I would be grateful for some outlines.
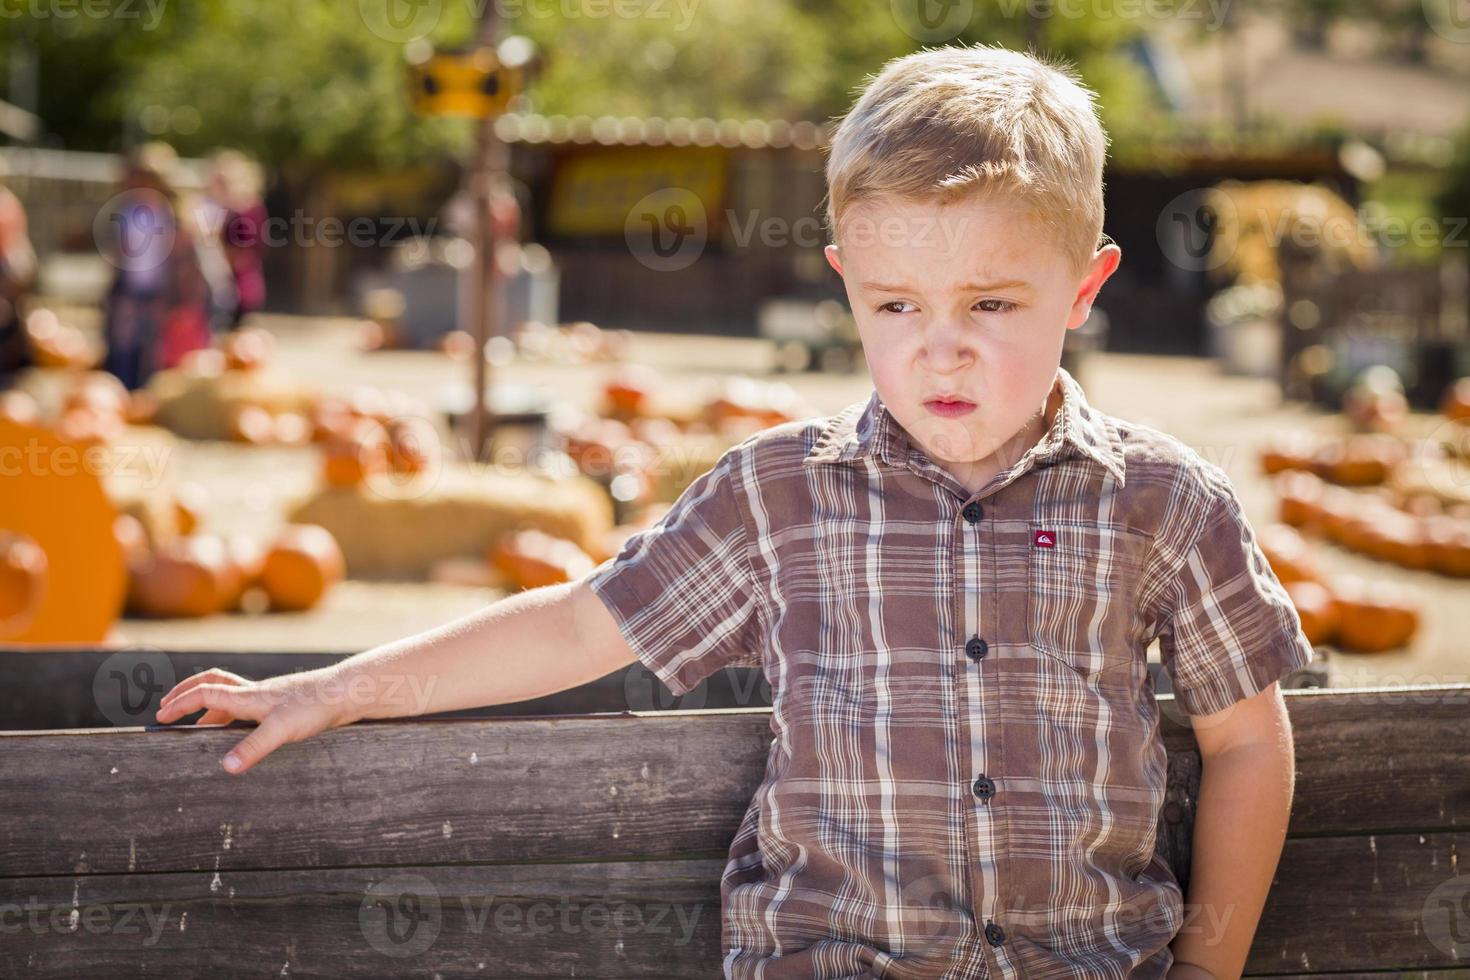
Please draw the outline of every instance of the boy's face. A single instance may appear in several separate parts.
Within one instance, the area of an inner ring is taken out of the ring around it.
[[[971,194],[947,205],[876,197],[856,203],[842,219],[837,244],[826,246],[827,260],[843,278],[874,385],[889,410],[927,455],[973,491],[1016,461],[1045,432],[1051,393],[1066,331],[1085,323],[1097,292],[1118,265],[1122,253],[1115,244],[1101,248],[1079,278],[1044,228],[1027,210],[1005,201]],[[967,403],[947,406],[933,401],[944,397]]]

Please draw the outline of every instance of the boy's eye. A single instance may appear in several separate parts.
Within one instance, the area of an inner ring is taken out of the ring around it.
[[[1017,309],[1017,304],[1012,302],[994,299],[987,299],[976,302],[975,307],[984,307],[981,312],[1005,314]],[[901,313],[905,311],[895,308],[911,305],[904,301],[890,301],[879,306],[878,311],[884,313]]]

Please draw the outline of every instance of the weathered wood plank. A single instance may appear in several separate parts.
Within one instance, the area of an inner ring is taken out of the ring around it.
[[[93,872],[198,870],[208,867],[232,828],[229,866],[239,868],[453,862],[467,860],[609,859],[723,852],[762,776],[771,741],[769,709],[460,721],[369,721],[286,746],[242,779],[225,775],[217,762],[247,727],[120,729],[67,733],[0,733],[0,799],[22,801],[17,817],[4,821],[0,874],[29,875]],[[1404,689],[1361,695],[1319,691],[1288,693],[1300,764],[1291,830],[1292,834],[1456,830],[1470,821],[1470,781],[1463,778],[1470,713],[1462,706],[1470,691]],[[1166,719],[1165,737],[1172,754],[1195,751],[1188,729]],[[1177,863],[1186,830],[1168,827],[1159,848]],[[1188,783],[1170,795],[1186,812],[1174,823],[1191,828]]]
[[[366,721],[285,746],[244,777],[229,776],[217,763],[246,727],[122,729],[51,733],[0,733],[0,798],[21,803],[1,826],[0,875],[182,871],[212,868],[263,868],[627,858],[724,853],[763,774],[770,741],[769,710],[456,721]]]
[[[484,977],[706,978],[720,974],[720,861],[699,861],[497,866],[493,865],[210,872],[156,875],[100,875],[0,880],[0,907],[13,909],[0,950],[0,976],[36,980],[114,977],[282,976],[291,978]]]
[[[322,976],[471,975],[483,961],[490,976],[700,977],[718,975],[720,859],[669,862],[428,866],[239,871],[224,867],[191,874],[80,875],[0,879],[0,907],[17,910],[6,923],[13,927],[0,957],[0,976],[113,976],[192,975],[212,969],[252,975]],[[1289,841],[1247,966],[1249,975],[1276,975],[1291,962],[1302,976],[1371,976],[1347,971],[1452,969],[1465,961],[1454,939],[1463,927],[1432,901],[1454,890],[1453,856],[1470,844],[1470,834],[1360,838],[1304,838]]]
[[[340,661],[351,654],[310,652],[306,653],[79,648],[71,649],[0,648],[0,730],[48,730],[145,725],[151,723],[161,698],[177,682],[210,667],[219,667],[254,680],[318,668]],[[582,686],[533,700],[422,716],[436,718],[478,718],[535,715],[770,706],[770,689],[758,668],[734,668],[718,672],[684,696],[675,698],[647,668],[637,663]]]

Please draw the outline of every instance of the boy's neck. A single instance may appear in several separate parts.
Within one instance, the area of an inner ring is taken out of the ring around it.
[[[959,481],[971,495],[983,488],[997,475],[1013,465],[1047,435],[1051,421],[1063,403],[1063,393],[1059,382],[1055,382],[1043,404],[1030,415],[1024,425],[1005,443],[989,456],[966,463],[936,462]]]

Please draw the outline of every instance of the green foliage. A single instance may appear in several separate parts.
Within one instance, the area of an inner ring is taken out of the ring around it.
[[[159,136],[191,155],[225,144],[240,147],[269,165],[336,170],[392,170],[465,151],[472,128],[464,121],[416,118],[404,97],[404,45],[370,29],[363,16],[372,5],[410,0],[199,0],[184,5],[152,0],[161,5],[161,22],[145,31],[139,21],[102,18],[21,22],[42,59],[42,117],[73,148],[115,148],[124,142]],[[549,114],[697,116],[828,120],[844,113],[858,87],[887,60],[928,45],[905,31],[888,0],[620,0],[418,0],[432,15],[431,42],[453,46],[473,39],[475,5],[494,2],[504,15],[500,31],[530,36],[545,57],[545,71],[532,85],[525,108]],[[1066,13],[1028,18],[1025,0],[976,2],[961,34],[932,43],[997,43],[1062,55],[1078,65],[1086,81],[1100,92],[1105,123],[1121,132],[1146,127],[1157,111],[1140,70],[1121,51],[1147,24],[1073,2]]]

